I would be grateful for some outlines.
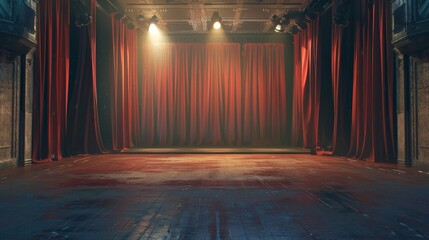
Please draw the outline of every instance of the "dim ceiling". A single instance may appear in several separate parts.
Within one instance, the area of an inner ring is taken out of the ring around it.
[[[257,33],[272,32],[273,25],[270,19],[273,15],[277,15],[281,16],[289,11],[300,11],[306,8],[311,0],[237,0],[233,1],[217,0],[116,0],[116,2],[130,20],[138,27],[138,17],[148,20],[155,14],[159,19],[158,27],[169,33],[202,33],[207,32],[210,28],[211,17],[214,11],[218,11],[222,21],[222,28],[225,32],[238,33]]]

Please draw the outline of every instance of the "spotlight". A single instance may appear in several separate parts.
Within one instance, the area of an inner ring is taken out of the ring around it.
[[[271,19],[275,27],[274,26],[274,31],[277,32],[283,32],[285,28],[286,25],[289,24],[290,20],[288,16],[285,13],[282,18],[278,17],[277,15],[273,15]]]
[[[220,29],[221,27],[221,22],[222,18],[219,15],[218,11],[214,11],[211,18],[211,22],[214,29]]]
[[[221,27],[221,25],[219,21],[217,21],[213,24],[213,28],[216,29],[220,29]]]
[[[156,25],[154,24],[150,24],[149,28],[149,32],[152,33],[157,33],[158,31],[158,29]]]
[[[151,19],[149,21],[149,31],[150,33],[154,33],[158,32],[157,24],[159,20],[157,16],[155,15],[153,15]]]
[[[149,21],[150,24],[155,24],[156,25],[159,21],[158,17],[155,15],[153,15]]]
[[[283,32],[284,30],[284,26],[280,24],[277,24],[274,29],[275,32]]]
[[[271,18],[271,21],[274,25],[275,26],[274,31],[277,32],[282,32],[284,30],[284,26],[281,23],[281,19],[277,15],[273,15]]]
[[[273,15],[271,19],[271,21],[275,24],[281,23],[280,22],[280,17],[276,16],[278,15]]]

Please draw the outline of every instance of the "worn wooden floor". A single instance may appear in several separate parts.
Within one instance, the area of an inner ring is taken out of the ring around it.
[[[82,156],[61,161],[24,168],[0,170],[0,239],[222,239],[429,239],[429,172],[423,169],[398,167],[394,165],[376,164],[343,158],[309,155],[275,154],[118,154],[114,155]]]
[[[286,153],[291,154],[296,153],[294,154],[306,153],[310,154],[312,152],[308,149],[298,148],[289,148],[279,147],[275,148],[271,147],[247,147],[249,148],[243,147],[238,148],[218,147],[185,147],[153,147],[151,148],[145,147],[143,148],[133,148],[125,150],[123,153],[170,153],[174,154],[183,153],[193,153],[191,154],[198,153],[230,153],[245,154],[249,153],[266,154]]]

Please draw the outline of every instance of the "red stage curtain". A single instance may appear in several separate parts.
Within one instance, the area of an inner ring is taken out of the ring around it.
[[[113,13],[111,19],[113,45],[112,48],[112,61],[109,67],[111,72],[111,107],[112,139],[112,146],[113,150],[118,151],[128,148],[140,143],[140,139],[139,134],[140,130],[138,90],[138,77],[137,58],[138,54],[137,43],[137,34],[135,30],[130,30],[122,19],[116,19]]]
[[[70,93],[70,103],[68,117],[68,127],[69,133],[67,137],[67,144],[68,152],[72,154],[85,153],[96,153],[103,152],[103,145],[101,140],[97,104],[96,74],[96,0],[86,0],[89,7],[89,13],[92,18],[93,23],[76,29],[79,36],[78,45],[78,57],[76,73],[73,90]]]
[[[295,51],[296,56],[295,59],[295,70],[294,87],[295,93],[293,106],[295,115],[301,113],[301,116],[293,116],[293,126],[298,128],[293,130],[292,138],[292,142],[296,143],[300,142],[301,132],[302,129],[302,141],[305,148],[315,149],[318,145],[319,120],[320,102],[321,68],[321,63],[320,59],[321,55],[321,50],[319,46],[319,16],[316,19],[311,21],[305,30],[298,33],[294,38],[296,46],[300,49]],[[301,118],[302,124],[298,123]]]
[[[394,90],[392,68],[393,63],[389,29],[390,2],[386,0],[378,1],[363,0],[361,1],[353,1],[354,12],[350,20],[352,24],[345,29],[334,24],[332,30],[331,76],[334,109],[333,138],[332,145],[334,154],[355,156],[357,158],[380,162],[395,162],[394,135]],[[308,24],[307,29],[297,34],[294,38],[296,47],[301,49],[295,49],[295,79],[294,114],[302,113],[302,130],[304,147],[313,148],[323,144],[317,135],[321,128],[326,126],[318,125],[318,120],[327,116],[319,116],[319,114],[327,114],[325,108],[330,105],[321,106],[320,102],[327,99],[321,99],[321,72],[319,32],[319,20],[314,20]],[[292,141],[298,144],[300,131],[299,126],[299,116],[293,116],[293,126],[298,127],[293,132]],[[301,91],[296,87],[300,85],[302,87]],[[333,14],[335,14],[335,1]]]
[[[396,158],[394,148],[394,94],[392,68],[392,51],[390,43],[389,17],[391,13],[390,10],[390,1],[386,0],[375,1],[365,0],[360,1],[356,1],[354,6],[356,19],[355,24],[354,70],[353,87],[352,116],[352,125],[350,154],[358,158],[363,158],[379,162],[394,162]]]
[[[244,77],[243,81],[244,97],[244,113],[243,117],[244,123],[244,144],[254,146],[263,145],[281,145],[285,143],[287,118],[286,120],[286,87],[284,65],[284,57],[283,44],[266,43],[252,44],[244,44]]]
[[[63,153],[63,148],[66,136],[69,74],[69,26],[70,4],[68,0],[59,0],[55,1],[40,1],[38,5],[39,10],[38,14],[39,18],[38,23],[38,43],[39,66],[40,66],[39,75],[35,77],[34,86],[34,113],[33,118],[34,122],[33,143],[33,162],[40,162],[54,160],[61,160]]]
[[[304,73],[306,74],[307,72],[308,65],[303,65],[303,61],[304,62],[308,61],[308,56],[306,51],[306,47],[303,45],[305,42],[303,36],[305,33],[304,31],[303,33],[294,35],[294,78],[293,93],[292,116],[292,125],[291,144],[294,146],[301,146],[303,143],[303,132],[302,119],[303,115],[302,110],[303,110],[302,105],[302,79],[301,74]],[[302,67],[305,67],[305,70],[303,71]]]
[[[319,16],[307,26],[309,65],[308,66],[308,76],[307,81],[304,82],[303,87],[304,121],[308,124],[303,125],[308,127],[304,129],[304,137],[305,135],[308,141],[303,143],[308,148],[315,148],[320,146],[318,133],[319,133],[320,96],[321,86],[321,50],[319,42],[320,18]]]
[[[350,145],[350,133],[351,111],[351,102],[353,79],[353,58],[349,56],[353,56],[353,32],[354,28],[352,24],[346,26],[335,24],[333,21],[332,25],[331,66],[333,102],[333,122],[332,145],[332,152],[336,155],[345,155],[348,153]],[[336,13],[336,1],[334,1],[332,11],[333,17]],[[351,15],[349,21],[352,23],[353,19]]]
[[[285,104],[285,90],[283,44],[244,44],[244,73],[250,77],[247,82],[241,79],[241,47],[239,43],[219,43],[201,44],[177,43],[172,44],[145,45],[142,54],[143,63],[141,129],[143,146],[166,146],[170,145],[187,146],[220,146],[227,145],[238,146],[244,144],[279,144],[284,136],[280,136],[285,128],[278,129],[286,124],[285,109],[279,111]],[[257,64],[251,61],[254,57],[259,59],[260,66],[252,65],[255,70],[245,64]],[[251,90],[258,94],[256,99],[249,99]],[[251,136],[243,136],[247,131]],[[249,110],[254,107],[258,110]],[[247,117],[249,121],[243,121]]]

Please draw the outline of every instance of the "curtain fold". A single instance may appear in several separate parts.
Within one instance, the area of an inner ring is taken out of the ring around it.
[[[300,58],[296,66],[295,81],[294,83],[296,91],[294,99],[296,101],[294,104],[295,113],[301,113],[301,117],[299,116],[294,117],[294,126],[302,126],[302,143],[305,148],[314,149],[318,146],[319,119],[320,105],[321,73],[321,50],[319,46],[319,15],[317,18],[309,23],[306,29],[298,33],[295,38],[297,41],[297,47],[301,49],[296,51]],[[292,136],[293,141],[298,142],[300,139],[300,130],[297,128]],[[296,123],[301,119],[302,124]]]
[[[332,22],[332,39],[331,46],[332,50],[331,55],[331,66],[333,102],[333,115],[332,150],[333,154],[338,155],[344,155],[348,154],[350,147],[350,139],[351,107],[353,79],[353,51],[353,38],[354,26],[351,24],[346,27]],[[337,1],[334,1],[332,14],[335,16],[337,9],[336,7]],[[353,16],[349,16],[349,22],[353,22]]]
[[[79,34],[77,49],[78,47],[78,59],[75,74],[74,86],[70,93],[70,101],[68,115],[68,130],[67,143],[68,153],[72,154],[89,153],[100,153],[105,151],[103,145],[101,138],[99,123],[97,100],[96,61],[96,0],[88,0],[87,5],[89,9],[89,14],[92,18],[93,23],[76,29],[78,36]]]
[[[240,43],[210,43],[204,44],[177,43],[173,44],[144,45],[142,55],[143,68],[142,85],[141,133],[143,146],[208,146],[279,145],[284,143],[286,136],[286,87],[284,69],[284,53],[282,44],[244,44],[242,53]],[[246,81],[242,79],[242,69],[245,76]]]
[[[396,162],[394,131],[394,111],[395,113],[392,50],[390,39],[390,2],[386,0],[377,1],[363,0],[362,1],[351,1],[353,12],[350,18],[350,25],[346,27],[332,24],[332,32],[330,60],[330,81],[332,91],[333,111],[332,150],[335,155],[347,155],[378,162]],[[321,94],[321,88],[325,89],[325,78],[329,75],[319,68],[327,63],[321,63],[321,48],[327,47],[326,43],[320,40],[321,35],[319,17],[309,23],[307,28],[294,36],[295,46],[295,64],[293,124],[292,142],[296,144],[300,142],[300,135],[302,130],[302,144],[307,148],[313,148],[326,145],[325,137],[329,137],[325,128],[330,128],[329,117],[321,114],[329,114],[329,100],[327,94]],[[334,1],[332,14],[336,14],[336,1]],[[300,117],[301,112],[301,126],[299,122]],[[324,136],[317,136],[322,132]]]
[[[34,89],[33,142],[33,151],[32,156],[33,162],[42,162],[62,159],[66,136],[69,76],[69,31],[70,3],[66,0],[59,0],[57,1],[40,1],[38,5],[39,11],[38,30],[38,49],[39,75],[35,78],[34,85]]]
[[[244,121],[244,144],[253,146],[282,145],[286,143],[286,125],[288,120],[286,118],[286,87],[284,65],[284,55],[283,44],[253,44],[249,43],[244,45],[244,77],[243,81],[244,97],[244,113],[243,117]]]
[[[303,133],[302,118],[303,114],[302,101],[303,100],[301,88],[302,84],[302,72],[303,74],[302,67],[303,62],[309,57],[305,55],[307,54],[300,49],[303,47],[304,40],[303,42],[303,34],[294,34],[294,65],[293,92],[292,115],[292,120],[291,118],[292,123],[291,142],[292,146],[303,146]],[[304,72],[306,73],[306,69]],[[304,53],[304,55],[301,54]]]
[[[396,157],[394,146],[394,102],[392,58],[392,50],[390,42],[389,22],[389,1],[384,0],[376,1],[365,0],[356,2],[354,7],[356,16],[360,17],[356,22],[355,28],[354,67],[353,87],[351,144],[349,154],[361,159],[367,159],[371,161],[382,162],[396,162]]]
[[[138,88],[139,90],[138,77],[137,58],[138,54],[137,43],[137,34],[135,30],[129,29],[122,19],[115,18],[115,14],[111,14],[112,40],[112,57],[110,65],[111,76],[109,80],[110,81],[111,111],[112,145],[113,151],[121,151],[125,149],[140,144],[140,139],[139,133],[140,126]]]
[[[305,133],[307,137],[306,147],[312,149],[320,146],[319,139],[319,121],[321,85],[322,80],[321,77],[321,52],[319,35],[320,31],[320,16],[316,16],[318,17],[310,23],[307,28],[309,38],[308,45],[309,58],[308,77],[303,89],[304,107],[308,111],[304,111],[304,119],[308,122],[308,127]]]

